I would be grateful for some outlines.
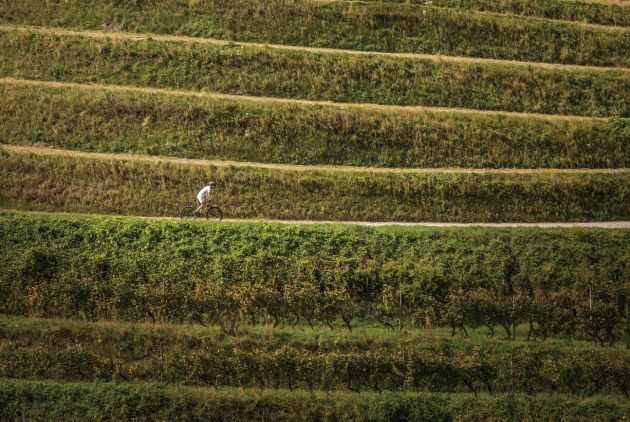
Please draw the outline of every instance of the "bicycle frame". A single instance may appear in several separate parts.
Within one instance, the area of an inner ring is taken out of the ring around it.
[[[209,202],[205,202],[199,210],[199,211],[197,212],[202,213],[206,211],[210,208],[214,207],[218,207],[214,204]]]

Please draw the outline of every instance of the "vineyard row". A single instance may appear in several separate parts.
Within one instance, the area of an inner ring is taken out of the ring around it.
[[[278,323],[342,324],[351,330],[353,319],[363,318],[388,326],[448,326],[465,334],[466,327],[502,327],[505,336],[513,339],[518,325],[529,325],[529,336],[544,338],[550,335],[585,336],[604,344],[630,339],[629,321],[628,231],[569,230],[567,235],[558,230],[525,231],[403,230],[395,232],[351,228],[345,229],[264,226],[255,224],[213,225],[111,219],[6,215],[0,220],[2,229],[0,278],[4,313],[138,321],[192,321],[218,324],[233,335],[245,321],[255,324],[260,320]]]
[[[333,420],[378,422],[391,420],[395,417],[424,422],[449,422],[453,420],[483,421],[493,418],[528,420],[569,418],[574,421],[585,422],[595,419],[622,420],[629,410],[628,400],[618,396],[601,396],[586,398],[557,394],[531,395],[515,393],[488,395],[457,394],[447,395],[431,393],[351,393],[337,392],[333,395],[306,391],[264,391],[249,389],[205,389],[133,383],[65,383],[2,379],[0,383],[0,418],[11,420],[23,418],[52,421],[66,421],[70,419],[97,420],[107,417],[116,420],[151,418],[156,420],[229,421],[253,420],[262,416],[270,420],[285,422]]]
[[[545,343],[458,345],[426,340],[397,345],[379,343],[378,337],[368,337],[372,342],[348,342],[320,344],[316,341],[304,343],[265,342],[245,336],[227,337],[220,335],[183,334],[175,328],[169,332],[153,330],[147,324],[141,331],[109,322],[105,330],[101,324],[93,324],[93,330],[77,330],[67,327],[44,331],[20,328],[20,320],[14,318],[0,322],[0,359],[12,365],[0,366],[0,377],[86,381],[138,381],[180,383],[187,385],[213,387],[228,386],[258,388],[352,391],[424,391],[488,393],[513,392],[539,393],[544,392],[585,395],[602,394],[628,394],[630,386],[630,355],[622,348],[613,349],[560,347]]]

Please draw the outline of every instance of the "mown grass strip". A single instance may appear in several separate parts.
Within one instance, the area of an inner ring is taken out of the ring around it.
[[[630,27],[630,7],[622,1],[604,1],[556,0],[504,0],[500,1],[492,0],[431,0],[430,5],[437,7],[444,7],[528,16],[551,19],[581,22],[586,22],[594,24],[623,26]],[[364,2],[389,3],[409,3],[423,5],[427,4],[426,0],[368,0]],[[339,1],[337,0],[321,0],[325,1]],[[351,2],[356,0],[345,0]]]
[[[538,172],[519,174],[496,172],[450,172],[396,173],[340,172],[321,170],[299,171],[265,168],[185,164],[161,159],[150,162],[144,160],[118,159],[114,156],[49,150],[45,155],[4,148],[2,156],[1,202],[3,207],[41,210],[163,216],[175,216],[182,205],[193,202],[195,193],[211,178],[219,183],[217,199],[224,209],[226,217],[247,218],[373,221],[451,221],[455,222],[550,221],[592,221],[625,220],[629,218],[629,172]]]
[[[348,226],[379,227],[418,227],[441,228],[516,228],[577,229],[581,228],[604,229],[630,229],[630,221],[594,221],[572,222],[536,222],[532,223],[516,222],[490,223],[421,222],[364,221],[296,220],[283,219],[245,218],[224,218],[220,221],[227,223],[248,223],[294,225],[325,225]],[[72,212],[20,210],[6,207],[0,209],[0,213],[11,213],[18,212],[38,215],[75,216],[94,216],[118,218],[124,217],[107,214],[83,213]],[[179,216],[133,216],[128,217],[143,220],[181,220]]]
[[[222,0],[187,3],[169,0],[152,4],[148,3],[123,4],[106,1],[91,2],[73,1],[60,4],[46,4],[30,1],[0,9],[1,22],[10,23],[88,29],[111,28],[117,30],[185,35],[232,40],[362,50],[412,52],[557,63],[627,67],[630,63],[626,54],[630,40],[630,30],[616,27],[590,27],[578,24],[432,7],[385,4],[297,1],[226,1]]]
[[[441,62],[422,60],[276,50],[238,46],[219,46],[211,44],[124,40],[53,35],[20,31],[0,31],[0,76],[5,77],[73,82],[93,82],[161,88],[214,91],[229,94],[240,94],[342,102],[432,106],[556,114],[603,116],[630,116],[630,101],[626,93],[630,88],[630,73],[625,71],[567,71],[543,68],[533,69],[507,65]]]
[[[100,153],[72,150],[64,150],[45,147],[0,144],[0,149],[9,152],[20,154],[34,154],[46,156],[96,159],[109,159],[133,162],[155,163],[159,162],[192,166],[227,168],[263,169],[297,172],[322,172],[330,174],[340,173],[367,174],[503,174],[516,175],[539,174],[630,174],[630,168],[590,168],[568,169],[546,168],[523,169],[519,168],[480,169],[474,168],[389,168],[327,165],[299,165],[237,161],[229,161],[177,158],[161,156],[119,153]]]
[[[5,79],[0,81],[0,94],[6,101],[0,102],[0,138],[2,142],[17,145],[42,144],[81,151],[143,153],[198,159],[240,160],[292,164],[310,164],[393,167],[454,167],[491,168],[508,167],[605,168],[630,167],[630,150],[624,147],[630,140],[627,119],[570,119],[542,118],[412,109],[383,110],[371,106],[362,108],[359,104],[333,106],[307,102],[259,101],[255,99],[208,94],[208,98],[196,92],[160,91],[150,89]]]
[[[626,376],[630,371],[630,354],[621,348],[615,350],[576,348],[559,349],[536,344],[518,347],[490,345],[450,347],[446,344],[416,343],[393,347],[374,338],[370,342],[323,344],[317,342],[317,335],[311,343],[279,341],[272,337],[264,341],[244,336],[234,338],[217,335],[192,335],[176,328],[165,331],[145,325],[138,330],[134,326],[115,324],[65,324],[59,321],[43,322],[48,328],[40,331],[35,321],[12,318],[0,320],[0,359],[14,365],[0,367],[0,378],[30,378],[81,381],[112,381],[118,379],[139,381],[179,383],[209,387],[230,386],[236,387],[370,391],[389,391],[504,392],[538,392],[551,391],[570,394],[597,393],[628,394]]]
[[[207,389],[135,383],[69,383],[3,379],[0,382],[0,417],[11,420],[22,418],[55,421],[64,421],[75,418],[85,420],[149,418],[158,420],[225,421],[255,420],[263,415],[270,420],[284,421],[323,420],[331,419],[349,421],[390,421],[394,416],[416,421],[487,420],[491,418],[515,418],[523,420],[554,419],[570,418],[577,421],[608,420],[620,420],[630,411],[627,400],[619,396],[598,396],[585,398],[556,394],[533,395],[519,394],[475,395],[469,394],[393,393],[349,393],[339,392],[332,395],[321,392],[299,391],[263,391],[251,389]]]
[[[488,327],[469,327],[467,338],[461,332],[452,337],[449,327],[417,327],[405,326],[402,331],[392,330],[381,324],[375,324],[368,320],[356,319],[350,332],[341,323],[330,328],[324,325],[316,325],[312,328],[304,322],[300,322],[293,327],[287,324],[274,326],[269,321],[261,320],[255,326],[249,323],[245,324],[233,335],[226,335],[218,325],[186,324],[173,324],[159,321],[131,322],[109,320],[101,321],[92,321],[76,319],[46,318],[2,315],[0,319],[0,329],[6,338],[46,338],[50,336],[66,336],[83,340],[98,337],[105,338],[111,337],[123,341],[126,334],[131,334],[140,342],[147,338],[168,339],[174,342],[202,340],[224,342],[233,346],[260,347],[268,346],[277,349],[287,346],[307,350],[330,350],[355,351],[413,349],[421,350],[436,348],[443,350],[459,351],[477,348],[490,348],[502,353],[515,350],[568,352],[573,351],[616,353],[624,350],[625,346],[621,341],[603,348],[589,338],[558,336],[550,336],[543,341],[526,340],[528,328],[525,324],[517,326],[517,335],[509,341],[498,326],[495,335],[491,336]],[[124,218],[129,222],[133,217]]]

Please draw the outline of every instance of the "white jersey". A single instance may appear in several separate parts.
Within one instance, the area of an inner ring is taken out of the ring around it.
[[[211,192],[212,188],[211,186],[206,186],[198,193],[197,198],[200,203],[203,203],[205,198],[206,194]]]

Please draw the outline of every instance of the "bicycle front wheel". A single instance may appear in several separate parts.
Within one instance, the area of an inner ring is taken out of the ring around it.
[[[211,219],[215,220],[220,221],[223,219],[223,214],[222,210],[218,207],[217,206],[213,206],[208,208],[205,215],[207,219]]]
[[[196,217],[195,213],[194,212],[196,208],[192,206],[185,206],[180,210],[179,217],[182,219],[195,219]]]

